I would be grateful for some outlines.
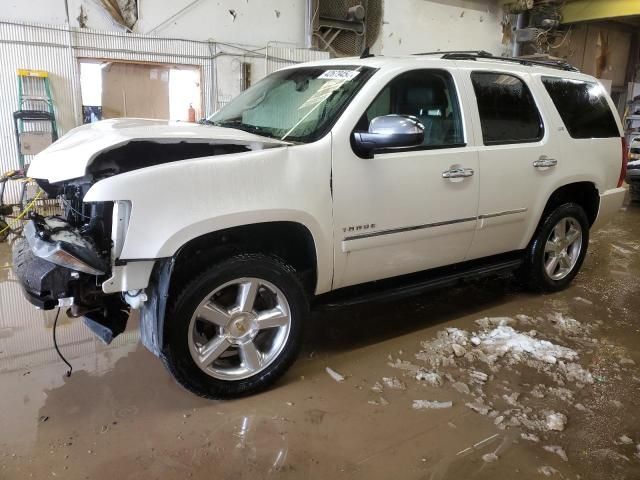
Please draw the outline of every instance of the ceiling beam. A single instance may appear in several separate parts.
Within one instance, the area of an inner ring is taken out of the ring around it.
[[[574,0],[566,3],[562,9],[562,24],[601,20],[640,15],[640,0]]]

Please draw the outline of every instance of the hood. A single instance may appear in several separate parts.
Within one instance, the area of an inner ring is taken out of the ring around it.
[[[35,156],[28,170],[28,177],[46,180],[52,183],[83,177],[88,173],[88,168],[100,154],[137,141],[146,141],[161,144],[172,144],[183,143],[218,145],[232,145],[243,146],[250,150],[255,150],[287,145],[290,143],[249,133],[240,130],[182,122],[172,122],[160,120],[126,118],[107,120],[75,128],[46,149]]]

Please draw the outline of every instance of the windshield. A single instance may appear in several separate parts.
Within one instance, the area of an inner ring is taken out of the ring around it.
[[[218,126],[235,128],[257,134],[284,140],[306,143],[315,141],[327,133],[354,96],[375,71],[367,66],[304,67],[278,71],[265,78],[241,94],[219,111],[207,119],[207,123]]]

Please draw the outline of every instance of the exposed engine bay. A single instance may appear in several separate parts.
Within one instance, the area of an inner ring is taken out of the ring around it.
[[[59,216],[43,217],[34,213],[25,227],[25,237],[14,247],[14,263],[16,272],[22,283],[28,299],[37,307],[48,310],[58,307],[68,307],[67,314],[73,317],[82,317],[89,328],[107,343],[125,329],[130,308],[124,298],[124,292],[106,294],[102,287],[118,261],[119,251],[112,230],[113,219],[123,214],[114,210],[114,202],[84,203],[84,198],[91,187],[100,180],[120,174],[175,161],[250,151],[249,145],[188,142],[162,143],[146,140],[130,142],[99,153],[89,165],[85,177],[54,183],[38,178],[38,185],[52,198],[58,198],[62,212]]]

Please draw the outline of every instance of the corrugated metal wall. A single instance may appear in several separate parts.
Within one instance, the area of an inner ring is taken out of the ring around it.
[[[27,27],[9,23],[0,22],[0,57],[2,64],[0,71],[0,170],[6,171],[18,168],[18,158],[12,113],[18,109],[16,68],[42,69],[50,72],[52,91],[56,107],[56,116],[63,132],[76,125],[75,105],[78,101],[75,95],[79,95],[77,65],[68,46],[68,32],[40,28],[33,26]],[[11,202],[15,202],[18,197],[19,185],[10,181],[6,194]]]
[[[272,73],[284,67],[299,63],[327,59],[330,57],[329,53],[324,51],[319,51],[293,47],[280,44],[268,44],[266,48],[266,53],[265,57],[266,63],[266,74]]]
[[[226,86],[238,84],[240,79],[237,67],[227,60],[231,57],[242,57],[266,62],[265,72],[270,73],[281,67],[306,61],[328,58],[328,53],[276,45],[266,45],[266,55],[260,55],[255,48],[251,49],[225,44],[112,32],[97,31],[38,24],[26,24],[0,21],[0,60],[2,64],[0,71],[0,172],[14,169],[19,165],[12,118],[12,114],[17,108],[17,82],[15,70],[19,68],[39,69],[48,71],[51,77],[52,91],[60,136],[79,124],[82,118],[78,59],[85,58],[198,66],[201,70],[204,115],[208,116],[238,92]],[[18,185],[9,185],[7,189],[8,201],[15,202],[18,197]]]

